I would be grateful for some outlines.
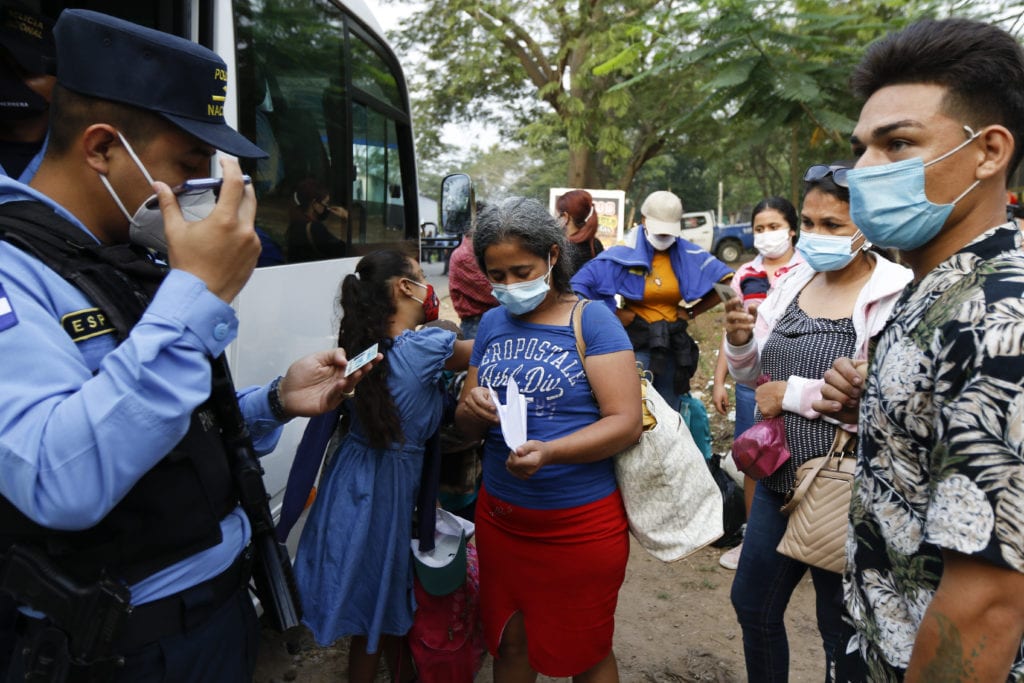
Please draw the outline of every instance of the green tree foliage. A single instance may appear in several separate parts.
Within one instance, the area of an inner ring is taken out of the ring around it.
[[[554,0],[550,3],[520,3],[502,0],[429,0],[404,25],[400,40],[404,48],[425,50],[427,58],[415,77],[424,94],[418,113],[420,149],[438,150],[437,132],[444,123],[477,120],[497,125],[506,139],[520,145],[522,174],[504,174],[503,191],[540,191],[554,164],[566,164],[568,186],[624,189],[632,199],[656,188],[677,190],[689,208],[700,209],[716,206],[718,181],[724,182],[726,213],[745,213],[762,197],[778,193],[797,201],[802,173],[809,165],[849,158],[848,141],[859,107],[847,88],[850,73],[870,42],[923,16],[975,15],[999,22],[1011,30],[1024,23],[1024,11],[1015,6],[984,17],[976,0],[701,0]],[[488,163],[517,163],[503,151]],[[477,150],[472,163],[486,163],[491,153]]]
[[[952,5],[931,0],[850,0],[839,4],[828,0],[702,0],[680,19],[684,26],[701,26],[698,44],[669,58],[663,68],[698,67],[705,76],[698,89],[702,95],[701,106],[715,113],[699,135],[710,170],[731,185],[738,176],[756,181],[729,193],[730,206],[748,206],[767,194],[783,194],[797,203],[802,173],[809,165],[849,158],[848,142],[859,108],[848,89],[848,78],[868,43],[921,17],[966,13],[972,6],[971,0]]]
[[[423,50],[426,58],[415,73],[415,83],[423,89],[418,111],[420,148],[432,155],[441,153],[438,134],[443,124],[467,120],[486,121],[499,127],[506,137],[536,149],[540,159],[566,150],[568,171],[561,182],[578,187],[628,188],[637,171],[683,133],[681,124],[692,116],[692,83],[670,68],[623,86],[638,74],[651,69],[664,54],[678,48],[668,29],[676,29],[681,0],[580,0],[576,2],[525,3],[502,0],[430,0],[403,23],[398,45],[406,51]]]

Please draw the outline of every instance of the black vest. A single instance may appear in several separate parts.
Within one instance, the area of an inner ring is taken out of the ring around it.
[[[219,521],[238,504],[217,419],[206,402],[193,412],[188,433],[152,470],[146,473],[96,526],[80,531],[61,531],[40,527],[0,495],[0,550],[14,543],[33,545],[41,549],[66,572],[82,581],[93,581],[103,574],[132,584],[195,553],[214,546],[222,540]],[[140,318],[167,271],[130,245],[104,246],[96,244],[84,232],[39,202],[27,201],[0,205],[0,238],[34,256],[79,289],[111,321],[121,342]],[[124,443],[121,457],[131,457],[131,442]]]

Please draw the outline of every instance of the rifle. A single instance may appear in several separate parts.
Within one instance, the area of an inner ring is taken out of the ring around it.
[[[289,555],[285,545],[278,542],[263,480],[263,469],[254,450],[250,434],[238,404],[236,393],[226,358],[222,354],[212,361],[212,380],[211,403],[220,423],[224,442],[240,502],[252,528],[252,540],[254,551],[253,574],[256,595],[260,600],[271,626],[281,632],[298,625],[301,617],[301,605]]]

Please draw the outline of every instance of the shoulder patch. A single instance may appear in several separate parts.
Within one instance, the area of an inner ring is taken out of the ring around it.
[[[76,344],[99,335],[114,333],[115,329],[103,312],[96,307],[68,313],[61,318],[61,323],[65,331]]]
[[[1,283],[0,286],[0,332],[14,326],[18,323],[18,319],[14,311],[10,301]]]

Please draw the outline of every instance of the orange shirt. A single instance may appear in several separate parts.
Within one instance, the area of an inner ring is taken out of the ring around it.
[[[679,283],[672,269],[668,251],[655,251],[652,261],[651,268],[645,279],[644,296],[642,301],[626,301],[625,308],[634,312],[644,321],[651,323],[663,320],[674,322],[678,319],[678,307],[681,301],[681,295]]]

